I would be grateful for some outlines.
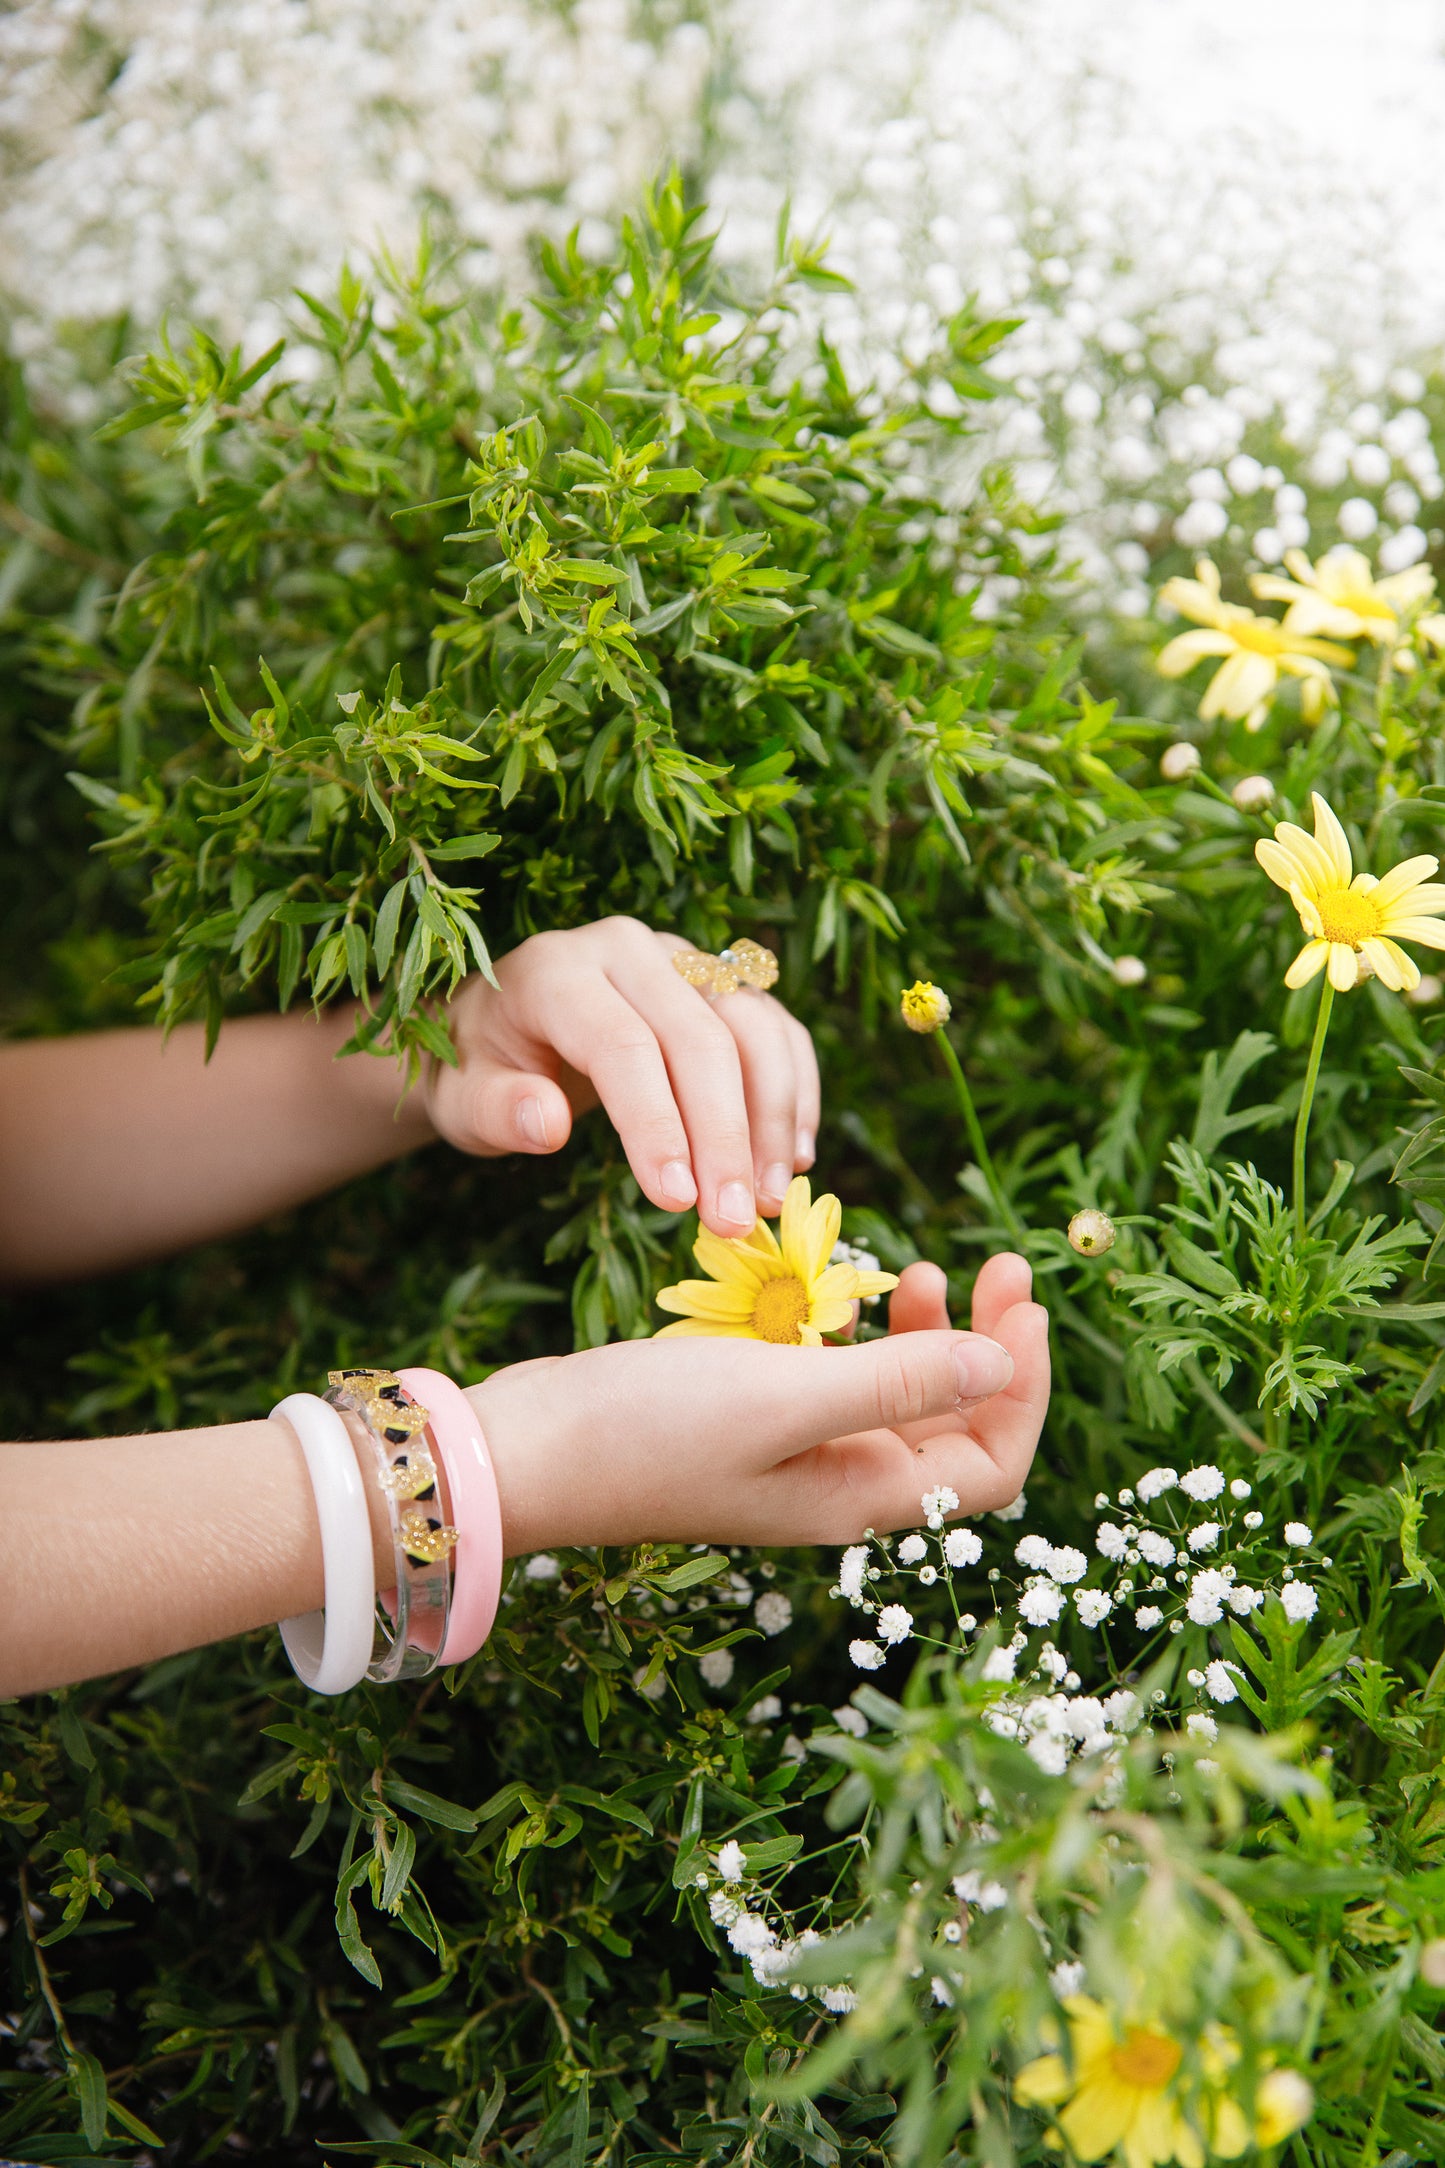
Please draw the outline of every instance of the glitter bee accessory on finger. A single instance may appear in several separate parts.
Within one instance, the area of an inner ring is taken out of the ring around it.
[[[709,997],[738,992],[744,985],[766,992],[776,983],[779,973],[777,958],[771,950],[744,937],[714,955],[691,948],[676,950],[672,956],[673,966],[684,979]]]
[[[426,1434],[429,1416],[392,1371],[357,1368],[330,1372],[326,1400],[332,1407],[356,1417],[375,1453],[378,1485],[388,1508],[396,1561],[396,1589],[382,1594],[376,1624],[382,1646],[366,1673],[377,1684],[423,1676],[437,1666],[447,1633],[452,1585],[451,1556],[459,1533],[445,1521],[439,1492],[437,1466]]]

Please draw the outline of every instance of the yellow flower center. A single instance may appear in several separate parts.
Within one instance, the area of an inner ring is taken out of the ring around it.
[[[1370,893],[1351,889],[1331,892],[1315,898],[1323,937],[1328,942],[1358,949],[1365,940],[1379,936],[1382,913]]]
[[[787,1276],[767,1280],[759,1290],[751,1320],[753,1330],[762,1340],[782,1344],[801,1344],[799,1328],[808,1318],[810,1301],[807,1289],[797,1277]]]
[[[1110,2050],[1109,2059],[1114,2075],[1123,2083],[1142,2090],[1162,2090],[1173,2079],[1182,2059],[1182,2050],[1175,2042],[1159,2032],[1131,2027],[1122,2043]]]

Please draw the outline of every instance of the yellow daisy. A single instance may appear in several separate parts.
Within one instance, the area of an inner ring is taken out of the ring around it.
[[[1219,716],[1242,720],[1251,732],[1262,728],[1282,673],[1301,679],[1301,712],[1314,721],[1333,692],[1327,664],[1349,664],[1350,651],[1291,629],[1288,624],[1221,600],[1219,572],[1210,560],[1199,561],[1193,581],[1178,576],[1165,583],[1160,596],[1205,630],[1183,633],[1169,642],[1157,658],[1157,668],[1167,677],[1181,676],[1208,656],[1225,658],[1200,700],[1199,715],[1206,720]]]
[[[1281,600],[1291,604],[1284,621],[1285,631],[1344,639],[1394,640],[1401,616],[1433,594],[1436,581],[1428,566],[1421,564],[1376,581],[1367,558],[1356,549],[1341,546],[1331,549],[1313,566],[1302,550],[1289,550],[1283,559],[1293,579],[1268,574],[1258,575],[1251,582],[1253,592],[1262,599]]]
[[[1397,942],[1407,940],[1445,950],[1445,928],[1438,920],[1445,907],[1445,886],[1429,882],[1439,865],[1436,856],[1424,854],[1405,860],[1379,879],[1367,873],[1353,874],[1350,845],[1334,812],[1317,792],[1313,794],[1315,837],[1290,822],[1278,824],[1273,841],[1262,839],[1254,846],[1257,860],[1270,879],[1289,893],[1309,940],[1285,973],[1290,988],[1303,987],[1327,964],[1330,985],[1342,993],[1357,985],[1361,957],[1385,986],[1397,991],[1413,990],[1420,982],[1419,968]]]
[[[1089,1996],[1076,1994],[1063,2003],[1069,2022],[1070,2058],[1050,2053],[1024,2066],[1014,2081],[1015,2099],[1024,2105],[1062,2108],[1048,2137],[1054,2145],[1066,2140],[1077,2160],[1094,2163],[1112,2154],[1130,2168],[1160,2168],[1160,2164],[1178,2163],[1180,2168],[1203,2168],[1207,2158],[1236,2159],[1251,2143],[1248,2123],[1237,2103],[1218,2090],[1237,2051],[1220,2028],[1214,2054],[1206,2055],[1206,2092],[1193,2103],[1207,2130],[1208,2147],[1186,2115],[1175,2082],[1183,2061],[1183,2048],[1170,2034],[1151,2023],[1117,2026],[1108,2009]]]
[[[748,1238],[723,1239],[701,1228],[692,1254],[710,1279],[684,1281],[657,1294],[659,1307],[678,1314],[678,1322],[662,1327],[656,1337],[691,1335],[739,1337],[793,1345],[821,1345],[824,1334],[844,1329],[852,1320],[854,1301],[889,1291],[899,1284],[894,1274],[861,1270],[849,1262],[830,1263],[842,1224],[839,1199],[825,1194],[812,1202],[809,1179],[798,1175],[787,1190],[777,1236],[760,1216]]]

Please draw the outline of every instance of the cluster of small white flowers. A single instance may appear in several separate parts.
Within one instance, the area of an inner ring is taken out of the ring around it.
[[[929,1534],[917,1531],[904,1535],[892,1557],[882,1551],[891,1566],[909,1570],[920,1586],[930,1588],[955,1571],[977,1564],[982,1556],[982,1541],[971,1528],[944,1528],[947,1514],[958,1511],[959,1495],[948,1486],[938,1486],[923,1494],[920,1504]],[[849,1642],[849,1657],[860,1670],[873,1671],[881,1668],[890,1649],[911,1638],[915,1615],[902,1603],[881,1604],[872,1590],[884,1568],[872,1562],[873,1553],[867,1542],[849,1546],[842,1554],[831,1596],[873,1616],[876,1640],[856,1638]],[[1080,1575],[1088,1566],[1083,1553],[1059,1553],[1060,1558],[1078,1557]]]
[[[721,154],[710,193],[729,212],[726,245],[749,265],[766,262],[778,198],[788,189],[801,225],[828,231],[855,290],[819,306],[834,344],[890,384],[936,352],[938,323],[975,293],[983,311],[1024,320],[991,365],[1014,392],[991,407],[991,447],[1017,461],[1023,492],[1065,512],[1068,556],[1128,615],[1145,613],[1150,556],[1171,539],[1191,551],[1225,540],[1267,565],[1310,540],[1312,506],[1275,455],[1333,500],[1330,519],[1351,540],[1381,534],[1381,569],[1394,572],[1423,555],[1441,473],[1418,407],[1422,382],[1409,360],[1437,351],[1445,323],[1445,243],[1420,180],[1445,120],[1445,65],[1424,11],[1396,11],[1364,47],[1342,0],[1318,0],[1311,69],[1306,89],[1289,21],[1235,0],[1158,11],[1143,0],[1004,0],[985,9],[950,9],[943,0],[803,0],[787,9],[734,0],[735,92],[717,116]],[[1015,583],[986,579],[979,614],[1007,609]],[[925,386],[937,413],[957,412],[953,388],[941,373]]]
[[[670,154],[689,154],[714,51],[706,28],[641,0],[585,0],[565,10],[543,0],[474,7],[442,0],[23,0],[0,16],[0,285],[17,305],[21,346],[44,368],[57,324],[130,315],[147,333],[174,306],[258,347],[275,336],[276,306],[295,284],[326,287],[346,255],[385,244],[409,259],[425,216],[463,251],[462,275],[488,286],[527,277],[527,246],[539,232],[559,236],[578,223],[593,248]]]
[[[1126,1686],[1103,1699],[1081,1692],[1082,1681],[1050,1639],[1031,1647],[1030,1633],[1052,1627],[1070,1611],[1085,1630],[1122,1619],[1143,1635],[1218,1627],[1231,1616],[1246,1621],[1274,1594],[1291,1621],[1310,1620],[1318,1609],[1318,1591],[1261,1536],[1265,1516],[1251,1504],[1253,1485],[1209,1462],[1184,1468],[1157,1466],[1115,1495],[1097,1495],[1094,1547],[1109,1573],[1105,1586],[1082,1585],[1091,1567],[1086,1551],[1030,1531],[1014,1543],[1014,1561],[1025,1573],[1013,1596],[1013,1619],[998,1599],[999,1568],[989,1570],[1002,1637],[988,1647],[979,1670],[982,1682],[1010,1689],[990,1707],[992,1728],[1021,1741],[1042,1769],[1061,1774],[1072,1759],[1098,1756],[1141,1719],[1138,1701]],[[872,1616],[876,1638],[850,1640],[850,1659],[861,1671],[881,1670],[889,1650],[928,1628],[905,1603],[888,1600],[884,1576],[909,1577],[926,1589],[940,1577],[935,1554],[946,1571],[980,1563],[984,1547],[973,1529],[942,1527],[943,1514],[959,1504],[953,1491],[930,1491],[921,1502],[929,1530],[909,1532],[893,1547],[881,1539],[860,1543],[844,1551],[833,1595]],[[1187,1674],[1187,1684],[1208,1702],[1226,1704],[1240,1699],[1241,1668],[1228,1657],[1215,1657]],[[1284,1523],[1282,1544],[1296,1554],[1312,1547],[1313,1531],[1301,1521]],[[959,1612],[949,1583],[957,1633],[966,1639],[978,1626],[973,1613]],[[1189,1737],[1213,1744],[1205,1726],[1193,1725]],[[1215,1509],[1208,1517],[1192,1518],[1205,1505]]]

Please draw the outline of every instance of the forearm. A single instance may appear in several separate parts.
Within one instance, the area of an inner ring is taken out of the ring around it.
[[[12,1285],[55,1281],[133,1264],[237,1231],[384,1163],[434,1137],[419,1090],[403,1096],[399,1064],[367,1055],[336,1058],[353,1027],[353,1011],[344,1007],[315,1019],[310,1013],[237,1019],[227,1024],[207,1065],[202,1026],[181,1027],[166,1042],[158,1030],[140,1029],[0,1047],[0,1277]]]
[[[306,1462],[291,1426],[279,1419],[127,1438],[0,1446],[0,1697],[33,1692],[144,1663],[322,1607],[325,1584],[318,1521]],[[384,1504],[375,1480],[365,1483],[378,1588],[395,1581],[394,1552]]]

